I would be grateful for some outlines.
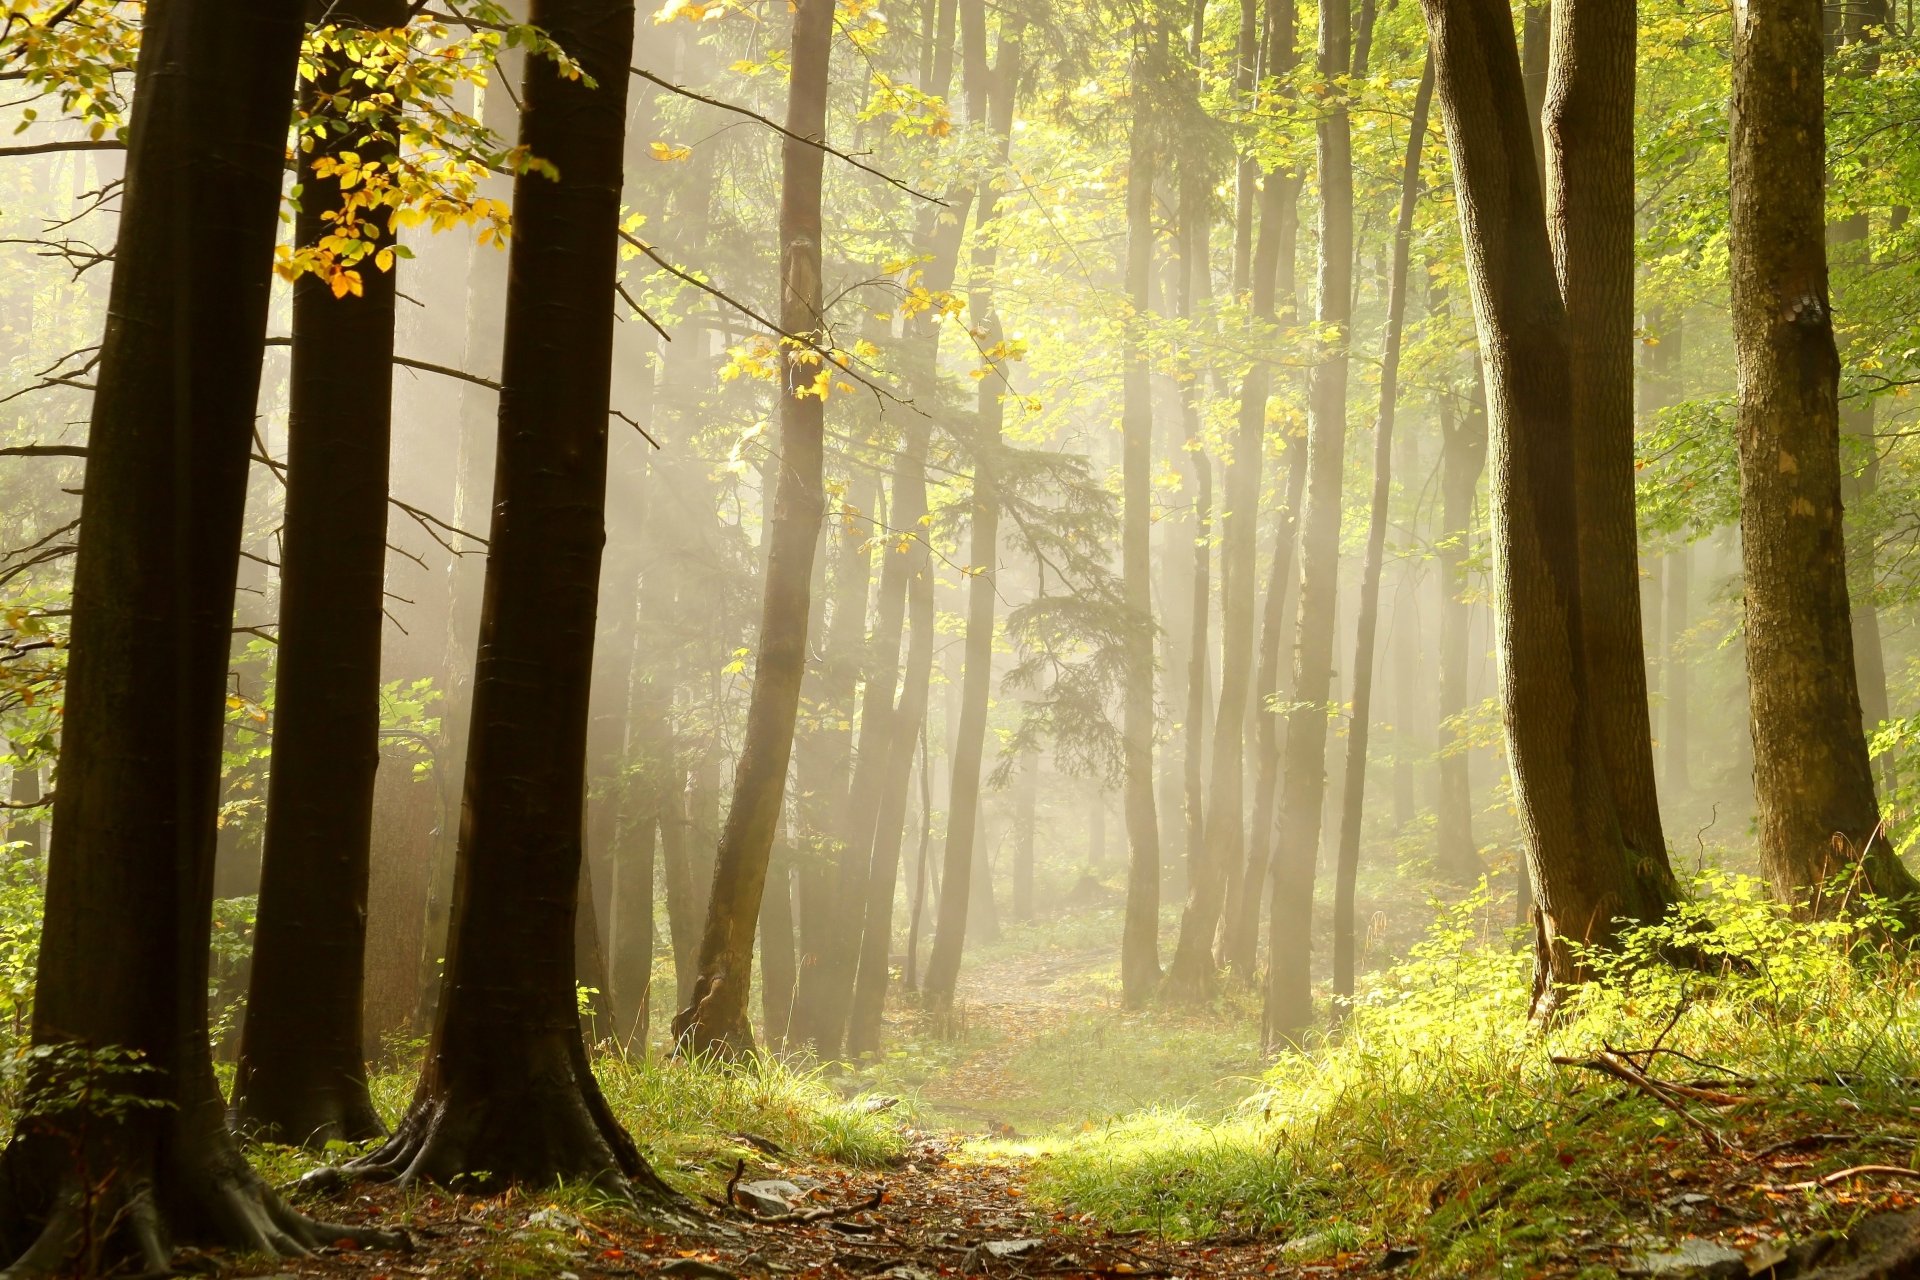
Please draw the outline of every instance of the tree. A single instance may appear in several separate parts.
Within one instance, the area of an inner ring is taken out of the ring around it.
[[[1480,478],[1485,468],[1488,444],[1485,394],[1478,376],[1463,411],[1451,389],[1443,393],[1439,406],[1441,436],[1441,532],[1436,555],[1442,585],[1436,706],[1441,727],[1438,761],[1435,864],[1442,875],[1456,884],[1471,884],[1483,873],[1473,832],[1468,738],[1460,723],[1468,708],[1469,658],[1472,607],[1467,598],[1470,584],[1467,568]],[[1429,314],[1445,314],[1438,298],[1429,304]]]
[[[1243,378],[1233,452],[1227,466],[1221,576],[1223,607],[1222,681],[1214,725],[1204,839],[1195,859],[1189,897],[1167,980],[1170,991],[1189,1000],[1210,990],[1214,973],[1214,942],[1231,876],[1246,854],[1243,793],[1245,722],[1254,657],[1258,509],[1272,373],[1270,362],[1256,358]],[[1297,185],[1290,173],[1276,173],[1269,175],[1258,200],[1260,223],[1253,259],[1250,311],[1256,328],[1276,320],[1279,259],[1283,248],[1292,248]]]
[[[1151,105],[1149,49],[1141,42],[1133,51],[1132,86],[1134,105],[1130,142],[1127,211],[1126,285],[1133,313],[1123,336],[1122,479],[1123,502],[1122,569],[1124,602],[1134,616],[1127,644],[1127,665],[1123,707],[1124,813],[1130,853],[1122,944],[1122,997],[1131,1008],[1142,1005],[1161,982],[1158,954],[1160,870],[1159,824],[1152,790],[1154,719],[1150,557],[1152,413],[1150,371],[1136,331],[1148,312],[1153,243],[1152,219],[1155,144]],[[1202,624],[1196,620],[1194,662],[1204,664]],[[1190,737],[1187,768],[1197,770],[1196,743]],[[1197,618],[1205,616],[1205,600],[1198,600]]]
[[[1327,344],[1309,373],[1307,476],[1301,527],[1301,581],[1298,608],[1294,709],[1289,712],[1281,823],[1273,882],[1269,975],[1263,1019],[1267,1044],[1294,1037],[1311,1022],[1309,957],[1313,867],[1321,837],[1328,711],[1331,686],[1345,438],[1353,259],[1351,124],[1345,97],[1336,89],[1320,107],[1316,153],[1321,189],[1319,281],[1316,314]],[[1331,85],[1351,66],[1351,13],[1346,0],[1321,0],[1317,51],[1321,75]]]
[[[1491,416],[1494,554],[1503,718],[1532,885],[1537,895],[1534,1013],[1546,1017],[1556,1006],[1560,989],[1589,973],[1578,944],[1607,945],[1621,921],[1657,921],[1673,899],[1674,887],[1664,867],[1631,857],[1621,836],[1591,703],[1602,694],[1590,689],[1580,645],[1579,555],[1570,451],[1570,355],[1567,317],[1555,281],[1518,52],[1508,8],[1489,0],[1425,0],[1440,98],[1447,129]]]
[[[1838,908],[1820,889],[1834,873],[1853,866],[1875,893],[1905,901],[1920,888],[1902,866],[1883,830],[1861,723],[1842,521],[1837,355],[1829,300],[1823,174],[1825,143],[1822,7],[1811,0],[1758,0],[1735,11],[1730,145],[1732,318],[1738,373],[1737,428],[1748,685],[1761,861],[1779,896],[1821,915]]]
[[[814,390],[823,357],[790,337],[781,357],[779,462],[770,527],[760,635],[746,731],[718,850],[692,1000],[674,1019],[673,1036],[684,1052],[750,1052],[754,1043],[747,1015],[753,935],[783,801],[806,660],[811,576],[824,511],[823,464],[824,397]],[[821,194],[824,153],[803,139],[824,139],[834,0],[798,0],[794,6],[793,42],[780,201],[781,287],[780,324],[788,335],[823,335]]]
[[[1360,827],[1363,815],[1379,595],[1392,477],[1392,453],[1413,221],[1421,186],[1420,170],[1433,84],[1432,57],[1427,59],[1412,108],[1390,270],[1387,327],[1383,348],[1379,411],[1375,431],[1370,514],[1363,566],[1353,672],[1353,696],[1337,861],[1334,915],[1334,990],[1337,1011],[1353,995],[1355,975],[1355,890],[1359,858]]]
[[[529,16],[578,62],[582,76],[570,79],[551,57],[530,57],[526,65],[520,142],[557,169],[557,178],[525,171],[515,181],[493,501],[446,969],[426,1059],[412,1103],[388,1143],[352,1166],[362,1174],[446,1183],[460,1177],[484,1185],[582,1180],[658,1201],[670,1197],[611,1113],[590,1070],[575,1000],[575,929],[581,877],[587,744],[604,511],[626,81],[633,29],[632,0],[536,0]]]
[[[991,682],[1000,507],[996,470],[1001,463],[1004,406],[1001,374],[992,371],[980,381],[971,445],[974,463],[965,670],[956,747],[950,776],[948,830],[934,940],[922,991],[929,1005],[939,1010],[950,1006],[956,988],[967,929],[975,853],[982,760]],[[1009,157],[1022,50],[1022,18],[1009,13],[1002,29],[997,60],[989,72],[986,63],[986,16],[984,0],[962,0],[960,11],[965,82],[970,118],[987,123],[1003,166]],[[981,233],[975,248],[969,313],[990,365],[1003,342],[1003,331],[995,308],[993,284],[998,245],[986,232],[994,217],[998,194],[991,183],[980,183],[976,224]]]
[[[1552,47],[1543,117],[1548,228],[1570,332],[1571,412],[1578,528],[1581,655],[1590,689],[1607,691],[1593,701],[1595,728],[1628,855],[1667,869],[1654,766],[1640,598],[1634,458],[1634,162],[1635,8],[1605,0],[1555,0],[1551,11]]]
[[[337,267],[357,279],[337,297],[329,279],[310,271],[295,281],[285,516],[280,543],[281,587],[275,692],[273,761],[247,1009],[230,1109],[235,1128],[292,1143],[361,1142],[386,1132],[368,1094],[362,1051],[363,962],[379,716],[396,281],[394,271],[364,259]],[[364,138],[349,118],[373,93],[337,47],[316,59],[324,69],[304,89],[308,115],[339,121],[314,154],[330,160],[356,148],[368,161],[395,155],[399,143],[383,130]],[[322,242],[346,203],[340,180],[315,176],[295,222],[298,245]],[[350,31],[402,28],[409,17],[404,0],[361,0],[334,6],[323,19]]]
[[[30,1087],[6,1155],[3,1219],[21,1253],[9,1273],[33,1276],[73,1268],[92,1274],[121,1262],[149,1272],[168,1271],[175,1244],[204,1243],[291,1257],[349,1233],[295,1215],[249,1167],[228,1133],[209,1048],[207,1006],[212,874],[229,643],[285,147],[302,22],[291,2],[235,9],[191,0],[154,0],[145,11],[109,315],[100,351],[75,575],[63,735],[36,983]]]

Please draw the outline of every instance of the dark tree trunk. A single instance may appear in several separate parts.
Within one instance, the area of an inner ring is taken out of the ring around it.
[[[378,744],[396,276],[368,258],[355,265],[362,291],[336,298],[326,278],[306,274],[294,284],[286,497],[280,545],[281,582],[272,760],[259,901],[245,1021],[229,1113],[235,1129],[283,1142],[321,1147],[331,1140],[361,1141],[385,1134],[368,1093],[362,1052],[363,974],[372,813]],[[344,131],[330,136],[319,154],[355,150],[366,159],[392,159],[399,147],[395,138],[357,136],[344,117],[372,91],[353,77],[357,63],[325,66],[303,89],[309,112],[340,119]],[[304,247],[327,235],[345,197],[337,181],[308,177],[294,239]],[[380,30],[406,25],[405,0],[348,0],[325,13],[329,23]]]
[[[1295,662],[1294,710],[1289,713],[1281,819],[1274,877],[1268,987],[1263,1015],[1264,1041],[1270,1045],[1298,1036],[1312,1021],[1310,982],[1311,923],[1314,869],[1322,833],[1329,701],[1332,679],[1352,295],[1353,247],[1351,121],[1343,98],[1322,113],[1317,126],[1317,165],[1322,193],[1317,320],[1329,333],[1332,349],[1310,369],[1306,492],[1301,524],[1301,577]],[[1321,0],[1318,51],[1321,74],[1330,80],[1350,67],[1351,14],[1346,0]]]
[[[1596,694],[1589,691],[1580,640],[1579,551],[1575,526],[1567,317],[1554,282],[1541,187],[1533,165],[1528,112],[1510,13],[1495,0],[1426,0],[1440,97],[1446,121],[1493,420],[1495,580],[1500,611],[1502,700],[1509,754],[1533,887],[1538,896],[1535,1013],[1550,1014],[1562,984],[1583,980],[1588,972],[1573,943],[1608,944],[1621,920],[1652,921],[1662,916],[1675,890],[1663,866],[1630,857],[1620,834],[1591,704]]]
[[[1140,1007],[1153,995],[1161,980],[1158,952],[1160,877],[1159,827],[1153,791],[1154,687],[1150,552],[1152,420],[1150,369],[1136,325],[1127,325],[1123,336],[1122,483],[1122,570],[1124,601],[1130,613],[1123,711],[1124,815],[1130,853],[1121,959],[1123,998],[1128,1007]],[[1136,48],[1132,73],[1133,113],[1128,180],[1126,286],[1136,316],[1147,315],[1153,250],[1152,213],[1155,147],[1148,51]],[[1194,662],[1199,664],[1204,685],[1204,636],[1196,619]],[[1189,735],[1188,772],[1198,772],[1197,741]],[[1189,721],[1196,710],[1189,684]],[[1206,599],[1199,597],[1196,613],[1205,614]]]
[[[1732,320],[1739,377],[1738,420],[1746,637],[1761,860],[1779,897],[1821,914],[1841,905],[1819,893],[1822,882],[1850,865],[1859,865],[1873,891],[1899,901],[1920,890],[1898,859],[1883,830],[1861,723],[1842,524],[1837,357],[1828,294],[1823,185],[1825,152],[1822,8],[1818,0],[1755,0],[1735,13],[1730,143]]]
[[[805,392],[816,374],[804,351],[788,351],[784,361],[780,407],[781,436],[758,653],[745,735],[715,866],[701,948],[700,973],[689,1002],[674,1019],[674,1038],[684,1051],[750,1052],[754,1041],[747,1016],[753,935],[784,796],[805,663],[811,574],[823,514],[823,400]],[[779,322],[789,334],[812,334],[821,330],[822,152],[791,137],[784,143],[780,215],[782,290]],[[786,127],[797,138],[825,138],[833,0],[796,0],[793,25],[792,72]]]
[[[146,7],[108,318],[99,357],[75,577],[62,746],[33,1013],[34,1083],[63,1101],[84,1089],[112,1092],[111,1115],[82,1105],[21,1114],[6,1152],[0,1218],[15,1274],[170,1270],[173,1245],[191,1243],[290,1257],[331,1242],[340,1232],[292,1214],[244,1160],[228,1133],[209,1049],[207,1010],[213,867],[229,646],[286,138],[302,24],[297,3],[236,7],[186,0],[155,0]]]
[[[559,179],[524,174],[515,183],[493,504],[446,970],[426,1063],[412,1104],[389,1143],[356,1164],[368,1175],[447,1183],[457,1178],[487,1185],[581,1180],[658,1199],[669,1196],[614,1118],[589,1070],[576,1003],[576,928],[581,880],[587,737],[602,545],[626,81],[633,29],[632,0],[535,0],[530,14],[598,83],[570,80],[546,57],[526,61],[520,142],[559,168]]]
[[[1476,377],[1475,390],[1462,414],[1448,398],[1441,401],[1442,456],[1441,461],[1442,528],[1436,556],[1442,584],[1437,695],[1439,730],[1435,866],[1441,877],[1457,885],[1472,885],[1484,871],[1472,830],[1473,803],[1469,772],[1470,737],[1461,724],[1469,706],[1470,639],[1473,610],[1467,596],[1471,585],[1467,569],[1479,483],[1485,467],[1488,445],[1485,403]]]
[[[1624,842],[1631,856],[1666,869],[1667,853],[1658,804],[1640,603],[1634,452],[1634,111],[1636,20],[1634,7],[1609,0],[1553,0],[1553,48],[1544,113],[1548,226],[1570,331],[1571,410],[1578,526],[1581,646],[1588,688],[1607,691],[1593,700],[1595,727]]]
[[[996,470],[999,465],[1004,408],[1000,381],[991,375],[980,382],[972,445],[975,466],[972,499],[971,540],[964,681],[951,774],[947,838],[934,941],[922,992],[929,1006],[944,1011],[953,1001],[967,932],[978,819],[980,781],[992,671],[992,647],[995,619],[1000,503]],[[970,104],[985,98],[987,122],[997,141],[999,162],[1004,166],[1010,155],[1011,129],[1020,68],[1022,32],[1018,15],[1009,15],[1002,31],[997,62],[990,76],[984,72],[986,41],[984,0],[964,0],[961,6],[963,53],[973,67],[966,76]],[[969,312],[978,328],[983,349],[993,350],[1003,339],[991,289],[997,254],[995,242],[983,236],[976,250]],[[998,196],[991,183],[981,182],[977,224],[984,231],[993,221]]]
[[[1336,873],[1334,913],[1334,996],[1337,1015],[1353,995],[1356,969],[1355,889],[1359,862],[1360,827],[1363,815],[1379,595],[1392,479],[1392,453],[1413,221],[1421,186],[1420,168],[1433,86],[1433,65],[1429,54],[1415,97],[1403,167],[1401,196],[1390,267],[1387,326],[1383,347],[1379,410],[1373,452],[1373,486],[1358,613],[1355,652],[1352,668],[1353,694]]]

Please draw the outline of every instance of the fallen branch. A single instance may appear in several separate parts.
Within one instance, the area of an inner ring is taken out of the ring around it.
[[[1745,1100],[1732,1095],[1720,1094],[1690,1086],[1671,1086],[1650,1077],[1619,1054],[1606,1050],[1596,1057],[1584,1059],[1556,1055],[1550,1059],[1554,1064],[1596,1071],[1613,1077],[1643,1092],[1677,1115],[1687,1124],[1698,1131],[1708,1146],[1717,1151],[1733,1151],[1733,1145],[1723,1134],[1688,1111],[1675,1095],[1690,1097],[1720,1105],[1731,1105]]]

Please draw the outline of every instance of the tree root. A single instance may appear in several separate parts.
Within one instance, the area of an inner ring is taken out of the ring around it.
[[[21,1280],[79,1272],[92,1275],[119,1268],[143,1275],[171,1275],[178,1243],[204,1244],[244,1253],[290,1258],[306,1257],[346,1241],[363,1248],[408,1250],[412,1243],[403,1233],[317,1221],[293,1209],[254,1172],[222,1132],[192,1134],[185,1143],[159,1145],[158,1157],[139,1151],[133,1142],[102,1144],[78,1166],[71,1148],[44,1134],[18,1138],[5,1154],[5,1225],[31,1237],[0,1277]],[[103,1177],[88,1176],[82,1169],[107,1169]]]

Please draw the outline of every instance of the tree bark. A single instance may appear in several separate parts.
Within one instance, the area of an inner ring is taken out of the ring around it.
[[[980,780],[991,681],[1000,506],[996,470],[999,465],[1004,407],[999,379],[991,374],[980,381],[972,447],[974,466],[964,683],[952,766],[943,877],[933,944],[922,991],[930,1008],[948,1010],[955,992],[967,932],[978,819]],[[1011,129],[1020,70],[1023,32],[1019,15],[1008,15],[1001,34],[998,60],[990,76],[985,71],[985,0],[963,0],[961,10],[963,57],[970,65],[966,75],[969,104],[985,98],[987,123],[996,140],[1001,165],[1010,157]],[[984,350],[993,350],[1004,338],[992,293],[998,248],[985,233],[995,214],[997,195],[992,183],[981,182],[977,222],[983,236],[975,248],[970,311]]]
[[[1753,0],[1735,13],[1731,129],[1730,275],[1738,384],[1737,416],[1747,659],[1761,860],[1780,898],[1817,914],[1830,914],[1846,900],[1821,893],[1824,881],[1855,866],[1873,892],[1899,901],[1919,890],[1883,833],[1861,722],[1842,525],[1837,356],[1828,293],[1823,184],[1825,146],[1822,9],[1817,0]]]
[[[599,85],[567,79],[549,58],[527,59],[520,141],[559,169],[558,180],[528,173],[515,182],[493,505],[446,970],[426,1062],[412,1104],[388,1144],[353,1165],[368,1176],[488,1186],[579,1180],[659,1201],[670,1197],[614,1118],[589,1068],[576,1001],[576,924],[580,898],[588,721],[602,547],[626,83],[633,28],[632,0],[536,0],[530,14]]]
[[[1122,571],[1124,604],[1132,615],[1127,640],[1122,732],[1125,822],[1130,852],[1121,955],[1123,1000],[1130,1009],[1144,1005],[1161,982],[1158,954],[1160,875],[1159,826],[1153,791],[1154,687],[1150,549],[1152,418],[1150,371],[1136,322],[1124,329],[1122,356]],[[1135,48],[1132,75],[1133,114],[1129,158],[1125,283],[1135,320],[1142,322],[1150,308],[1149,293],[1153,251],[1152,206],[1156,152],[1149,77],[1154,72],[1146,49]],[[1198,664],[1204,684],[1204,633],[1197,617],[1192,662]],[[1187,765],[1190,774],[1197,770],[1196,743],[1190,731]],[[1195,710],[1190,682],[1188,718],[1191,731]],[[1196,597],[1196,615],[1205,614],[1205,599]]]
[[[1663,866],[1632,857],[1621,838],[1591,702],[1606,693],[1590,691],[1584,663],[1569,410],[1571,381],[1567,317],[1554,281],[1541,186],[1534,166],[1528,112],[1510,14],[1498,0],[1426,0],[1440,99],[1445,115],[1492,417],[1494,563],[1500,626],[1502,702],[1509,754],[1532,882],[1538,898],[1534,1013],[1544,1017],[1554,1010],[1561,988],[1589,974],[1574,944],[1605,946],[1616,936],[1620,921],[1657,921],[1673,899],[1674,887]]]
[[[213,867],[229,647],[286,139],[302,25],[299,4],[232,7],[187,0],[154,0],[145,11],[108,317],[99,357],[74,585],[62,744],[33,1011],[33,1083],[56,1107],[23,1106],[0,1171],[0,1225],[18,1254],[8,1274],[169,1270],[174,1244],[207,1244],[279,1256],[303,1254],[340,1234],[291,1212],[245,1161],[227,1130],[209,1048],[207,1010]],[[107,1109],[65,1103],[93,1089],[119,1095]]]
[[[780,406],[781,439],[758,653],[746,730],[734,781],[733,796],[719,844],[701,949],[700,973],[689,1002],[674,1019],[674,1038],[684,1052],[751,1052],[753,1039],[747,1013],[754,928],[781,811],[806,658],[810,584],[817,537],[824,514],[823,467],[824,401],[807,391],[817,371],[802,351],[788,350],[783,361]],[[784,143],[780,219],[782,285],[780,322],[789,334],[821,332],[822,152],[790,136]],[[825,138],[833,0],[798,0],[794,7],[792,66],[786,129],[799,138]]]
[[[1311,1023],[1310,962],[1313,877],[1322,828],[1329,695],[1331,687],[1345,439],[1353,260],[1351,124],[1345,99],[1336,97],[1323,104],[1317,128],[1317,161],[1321,190],[1319,285],[1316,316],[1331,347],[1310,370],[1306,492],[1301,528],[1301,578],[1296,647],[1295,709],[1289,712],[1281,825],[1273,887],[1268,991],[1263,1012],[1264,1042],[1271,1045],[1295,1038]],[[1351,13],[1346,0],[1321,0],[1318,52],[1321,74],[1330,83],[1350,67]]]
[[[1667,854],[1657,795],[1640,601],[1634,446],[1634,112],[1636,21],[1634,6],[1609,0],[1553,0],[1551,58],[1544,112],[1548,229],[1570,332],[1571,412],[1578,528],[1581,649],[1589,689],[1607,691],[1593,701],[1595,728],[1622,835],[1630,856],[1667,868]]]
[[[1337,1014],[1353,996],[1356,970],[1355,890],[1359,860],[1360,827],[1363,816],[1379,596],[1392,478],[1392,451],[1414,211],[1421,189],[1420,167],[1433,88],[1433,64],[1429,54],[1415,95],[1403,168],[1400,205],[1393,244],[1380,389],[1380,409],[1375,432],[1370,516],[1362,573],[1353,674],[1352,716],[1349,731],[1334,903],[1334,994]]]

